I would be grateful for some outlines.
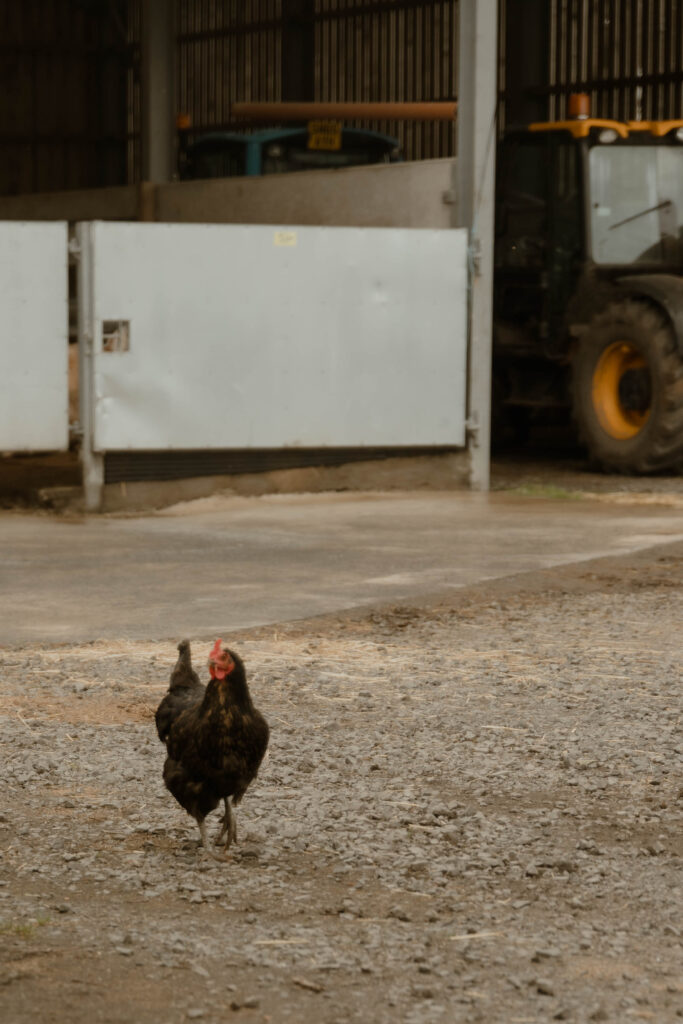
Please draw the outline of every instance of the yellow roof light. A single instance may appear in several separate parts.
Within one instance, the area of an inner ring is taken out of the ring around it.
[[[571,119],[577,119],[584,120],[590,118],[590,96],[586,93],[573,93],[569,95],[568,108],[568,117]]]

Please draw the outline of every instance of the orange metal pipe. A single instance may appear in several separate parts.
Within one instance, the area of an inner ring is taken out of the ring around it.
[[[232,115],[252,120],[285,121],[290,120],[301,121],[313,119],[358,120],[430,120],[451,121],[455,120],[457,108],[456,101],[442,102],[299,102],[265,103],[239,102],[232,105]]]

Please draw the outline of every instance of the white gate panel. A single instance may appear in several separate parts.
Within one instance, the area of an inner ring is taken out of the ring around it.
[[[464,445],[465,436],[466,294],[466,233],[462,231],[213,225],[97,223],[91,226],[95,450],[418,445]]]
[[[62,222],[0,222],[0,450],[15,451],[65,450],[68,446],[68,277],[67,224]]]

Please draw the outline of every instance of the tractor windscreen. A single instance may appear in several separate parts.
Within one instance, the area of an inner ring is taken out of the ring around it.
[[[676,264],[683,262],[683,146],[669,145],[631,145],[596,145],[590,149],[590,204],[593,259],[599,264],[626,265],[635,263]]]

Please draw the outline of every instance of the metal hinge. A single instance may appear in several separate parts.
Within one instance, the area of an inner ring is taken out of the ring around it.
[[[80,260],[82,253],[82,249],[77,239],[75,238],[71,238],[68,243],[68,255],[74,262]]]
[[[478,237],[473,237],[470,243],[468,251],[471,270],[472,275],[477,277],[480,276],[481,270],[481,262],[482,256],[481,243]]]
[[[471,441],[473,447],[477,447],[479,443],[480,423],[479,425],[477,414],[473,413],[465,422],[465,429],[467,438]]]

